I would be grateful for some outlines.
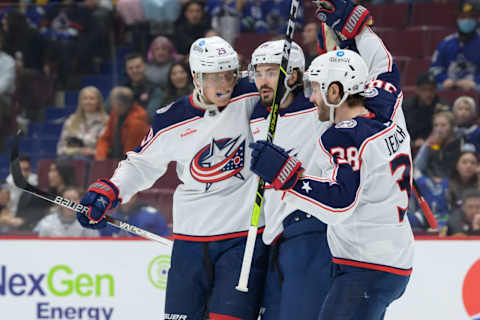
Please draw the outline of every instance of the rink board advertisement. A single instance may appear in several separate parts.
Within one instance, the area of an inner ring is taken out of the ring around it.
[[[386,314],[385,320],[404,320],[408,319],[415,320],[427,319],[450,320],[480,320],[480,240],[477,236],[475,240],[469,240],[465,241],[460,238],[455,240],[416,240],[415,260],[410,282],[403,297],[391,305]]]
[[[60,319],[89,320],[162,320],[167,275],[170,259],[170,248],[151,241],[137,240],[56,240],[0,239],[0,320],[56,320]],[[480,320],[480,240],[416,240],[415,263],[410,283],[404,296],[390,307],[386,315],[385,320],[426,319],[455,320]]]
[[[0,320],[56,320],[60,319],[89,320],[129,320],[133,319],[152,320],[162,320],[167,274],[170,263],[171,248],[152,241],[131,240],[6,240],[0,239]]]

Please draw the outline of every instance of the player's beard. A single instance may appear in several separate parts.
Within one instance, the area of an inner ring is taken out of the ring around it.
[[[273,93],[273,89],[267,86],[262,86],[259,91],[261,92],[262,89],[268,89],[272,90],[272,91],[270,91],[266,94],[264,94],[260,93],[260,97],[262,104],[266,106],[267,107],[271,107],[273,104]]]
[[[329,107],[322,101],[317,107],[318,119],[321,121],[329,121],[330,119],[330,107]]]

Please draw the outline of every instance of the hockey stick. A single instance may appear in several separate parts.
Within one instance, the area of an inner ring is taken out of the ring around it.
[[[280,100],[285,91],[283,84],[286,77],[286,71],[290,54],[291,44],[295,27],[296,15],[299,8],[300,0],[292,0],[291,4],[289,20],[287,26],[286,35],[284,43],[283,53],[277,85],[274,91],[273,104],[271,108],[267,137],[266,136],[267,141],[272,142],[274,137],[277,123]],[[263,179],[259,178],[257,190],[251,218],[251,222],[248,233],[239,280],[236,289],[243,292],[248,292],[248,280],[251,268],[254,248],[258,230],[258,225],[264,198],[265,183]]]
[[[21,171],[18,155],[18,148],[20,137],[18,133],[14,141],[12,148],[10,160],[10,169],[15,185],[19,188],[35,196],[76,212],[87,214],[88,212],[88,207],[54,194],[42,190],[28,183],[24,177]],[[171,247],[173,242],[172,241],[158,235],[145,230],[107,215],[105,217],[108,223],[113,226],[150,240],[156,241],[164,245]]]
[[[421,193],[420,189],[419,189],[415,179],[413,179],[412,188],[415,196],[418,202],[431,229],[437,229],[438,227],[438,223],[430,208],[428,204]]]

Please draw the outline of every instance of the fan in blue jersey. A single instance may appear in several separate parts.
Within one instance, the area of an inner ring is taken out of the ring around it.
[[[263,207],[266,223],[263,239],[265,243],[272,246],[265,290],[262,320],[317,319],[323,301],[328,291],[331,277],[331,257],[327,242],[325,224],[307,212],[287,208],[281,200],[281,195],[270,188],[265,191]],[[274,142],[293,155],[305,158],[313,156],[316,135],[314,129],[322,123],[317,120],[316,107],[303,95],[303,76],[305,69],[305,58],[302,50],[296,43],[292,42],[287,70],[287,76],[284,85],[286,90],[281,99]],[[268,129],[270,107],[273,103],[274,91],[277,85],[284,44],[284,40],[264,42],[253,52],[250,67],[252,77],[260,93],[260,99],[255,108],[251,122],[252,131],[256,140],[265,139]]]
[[[176,161],[178,176],[182,183],[176,188],[173,199],[173,236],[174,240],[166,294],[165,319],[231,319],[256,320],[259,312],[268,260],[267,250],[259,234],[256,241],[248,293],[235,290],[235,284],[239,277],[257,182],[257,177],[248,169],[251,161],[251,152],[246,146],[253,141],[249,121],[259,95],[248,79],[238,79],[239,58],[229,43],[219,37],[197,39],[191,46],[189,60],[195,87],[193,93],[157,110],[152,127],[138,148],[127,153],[127,160],[121,161],[111,180],[101,179],[91,186],[81,203],[90,208],[88,217],[77,215],[83,226],[96,228],[104,226],[106,209],[112,208],[119,202],[126,203],[137,192],[149,188],[166,172],[169,162]],[[259,233],[263,232],[263,219],[261,219]]]
[[[383,319],[388,305],[403,295],[412,271],[413,251],[413,234],[406,214],[412,179],[410,140],[401,108],[402,94],[399,85],[398,71],[380,39],[366,26],[359,29],[352,39],[361,55],[351,50],[334,50],[315,58],[305,75],[305,93],[317,107],[319,121],[331,121],[331,126],[323,133],[317,136],[314,154],[310,158],[294,157],[279,146],[260,141],[250,145],[253,149],[251,169],[281,192],[287,208],[299,209],[312,215],[327,224],[327,239],[333,258],[333,280],[320,312],[318,320]],[[343,1],[332,1],[341,6]]]

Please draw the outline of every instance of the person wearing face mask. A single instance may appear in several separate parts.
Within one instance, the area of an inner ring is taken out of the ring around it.
[[[457,26],[458,32],[448,36],[441,41],[433,55],[430,70],[434,75],[440,89],[461,89],[463,90],[480,89],[480,57],[477,52],[480,48],[480,36],[477,32],[478,18],[478,13],[470,3],[465,3],[462,6],[457,18]]]

